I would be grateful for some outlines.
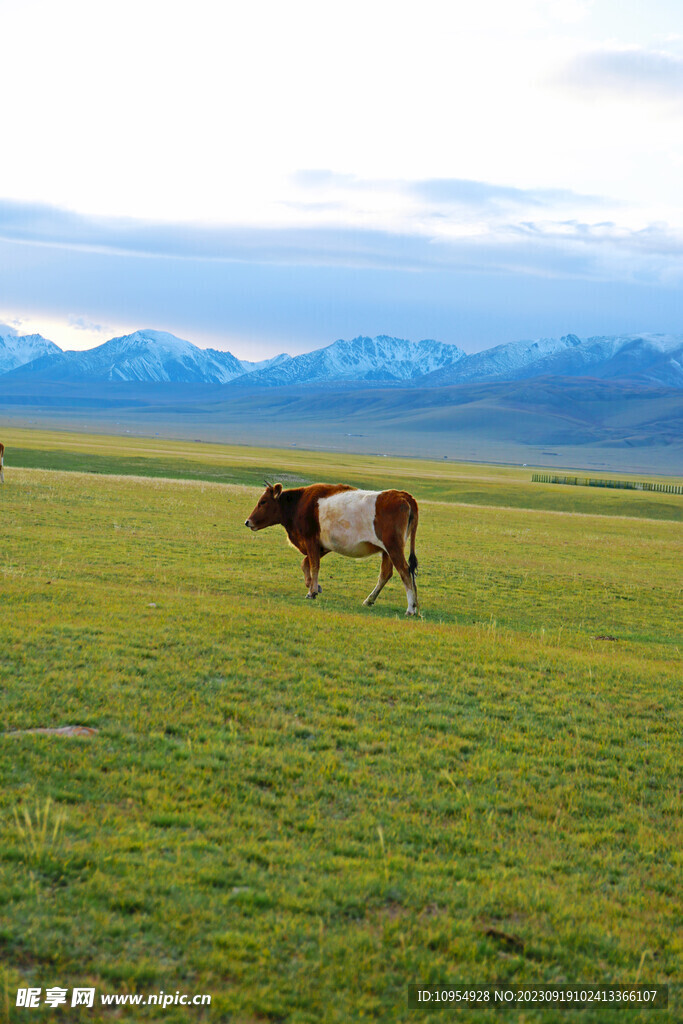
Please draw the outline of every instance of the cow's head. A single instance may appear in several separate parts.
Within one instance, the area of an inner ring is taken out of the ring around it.
[[[282,486],[279,482],[273,485],[266,481],[266,489],[249,517],[245,522],[245,526],[253,531],[257,531],[282,522],[279,499],[282,492]]]

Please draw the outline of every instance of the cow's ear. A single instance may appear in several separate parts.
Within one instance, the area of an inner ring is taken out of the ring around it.
[[[282,483],[276,483],[273,487],[273,497],[277,499],[282,492]]]

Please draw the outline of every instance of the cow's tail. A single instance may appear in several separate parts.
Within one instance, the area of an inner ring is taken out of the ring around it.
[[[413,497],[409,496],[409,504],[410,508],[408,522],[408,529],[410,540],[410,550],[408,562],[408,566],[416,596],[417,594],[416,576],[418,571],[418,562],[415,550],[415,542],[419,516],[417,503]]]

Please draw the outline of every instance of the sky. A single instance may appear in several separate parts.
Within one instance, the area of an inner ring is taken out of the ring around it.
[[[454,342],[470,352],[523,337],[680,331],[683,320],[683,4],[672,0],[423,0],[419,7],[401,0],[349,0],[343,5],[294,0],[248,4],[224,0],[99,0],[0,0],[0,133],[0,323],[21,334],[39,332],[64,348],[85,349],[140,328],[154,328],[252,359],[314,349],[340,338],[380,334]]]

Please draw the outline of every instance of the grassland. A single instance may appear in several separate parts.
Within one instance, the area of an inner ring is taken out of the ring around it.
[[[616,492],[588,493],[585,488],[530,483],[533,469],[510,466],[484,466],[445,460],[437,462],[414,458],[397,458],[329,452],[315,453],[295,448],[256,448],[239,445],[169,441],[161,438],[125,437],[31,430],[14,428],[3,433],[9,450],[5,460],[12,466],[128,475],[246,485],[262,487],[264,476],[282,480],[286,486],[298,486],[317,481],[337,481],[341,479],[361,487],[392,487],[398,479],[411,481],[421,498],[479,505],[663,519],[683,522],[683,503],[678,496],[638,492],[625,499]],[[679,477],[658,476],[657,482],[680,482]],[[601,473],[602,477],[621,477],[619,473]]]
[[[399,460],[26,432],[9,438],[5,486],[0,488],[0,685],[4,731],[78,723],[100,730],[89,740],[42,736],[0,737],[0,1020],[55,1017],[52,1010],[19,1011],[12,1006],[17,985],[95,985],[102,992],[211,992],[210,1009],[137,1010],[126,1019],[319,1022],[408,1021],[408,983],[629,983],[635,980],[681,981],[681,538],[680,497],[530,484],[528,471]],[[320,601],[306,603],[298,558],[277,529],[251,536],[242,525],[267,474],[289,483],[339,478],[366,485],[407,487],[418,497],[421,621],[405,621],[403,590],[394,578],[372,610],[360,605],[376,579],[375,561],[323,560]],[[553,1021],[558,1011],[514,1011],[506,1019]],[[680,991],[672,989],[672,1008],[655,1019],[681,1019]],[[624,1012],[604,1011],[580,1020],[625,1020]]]

